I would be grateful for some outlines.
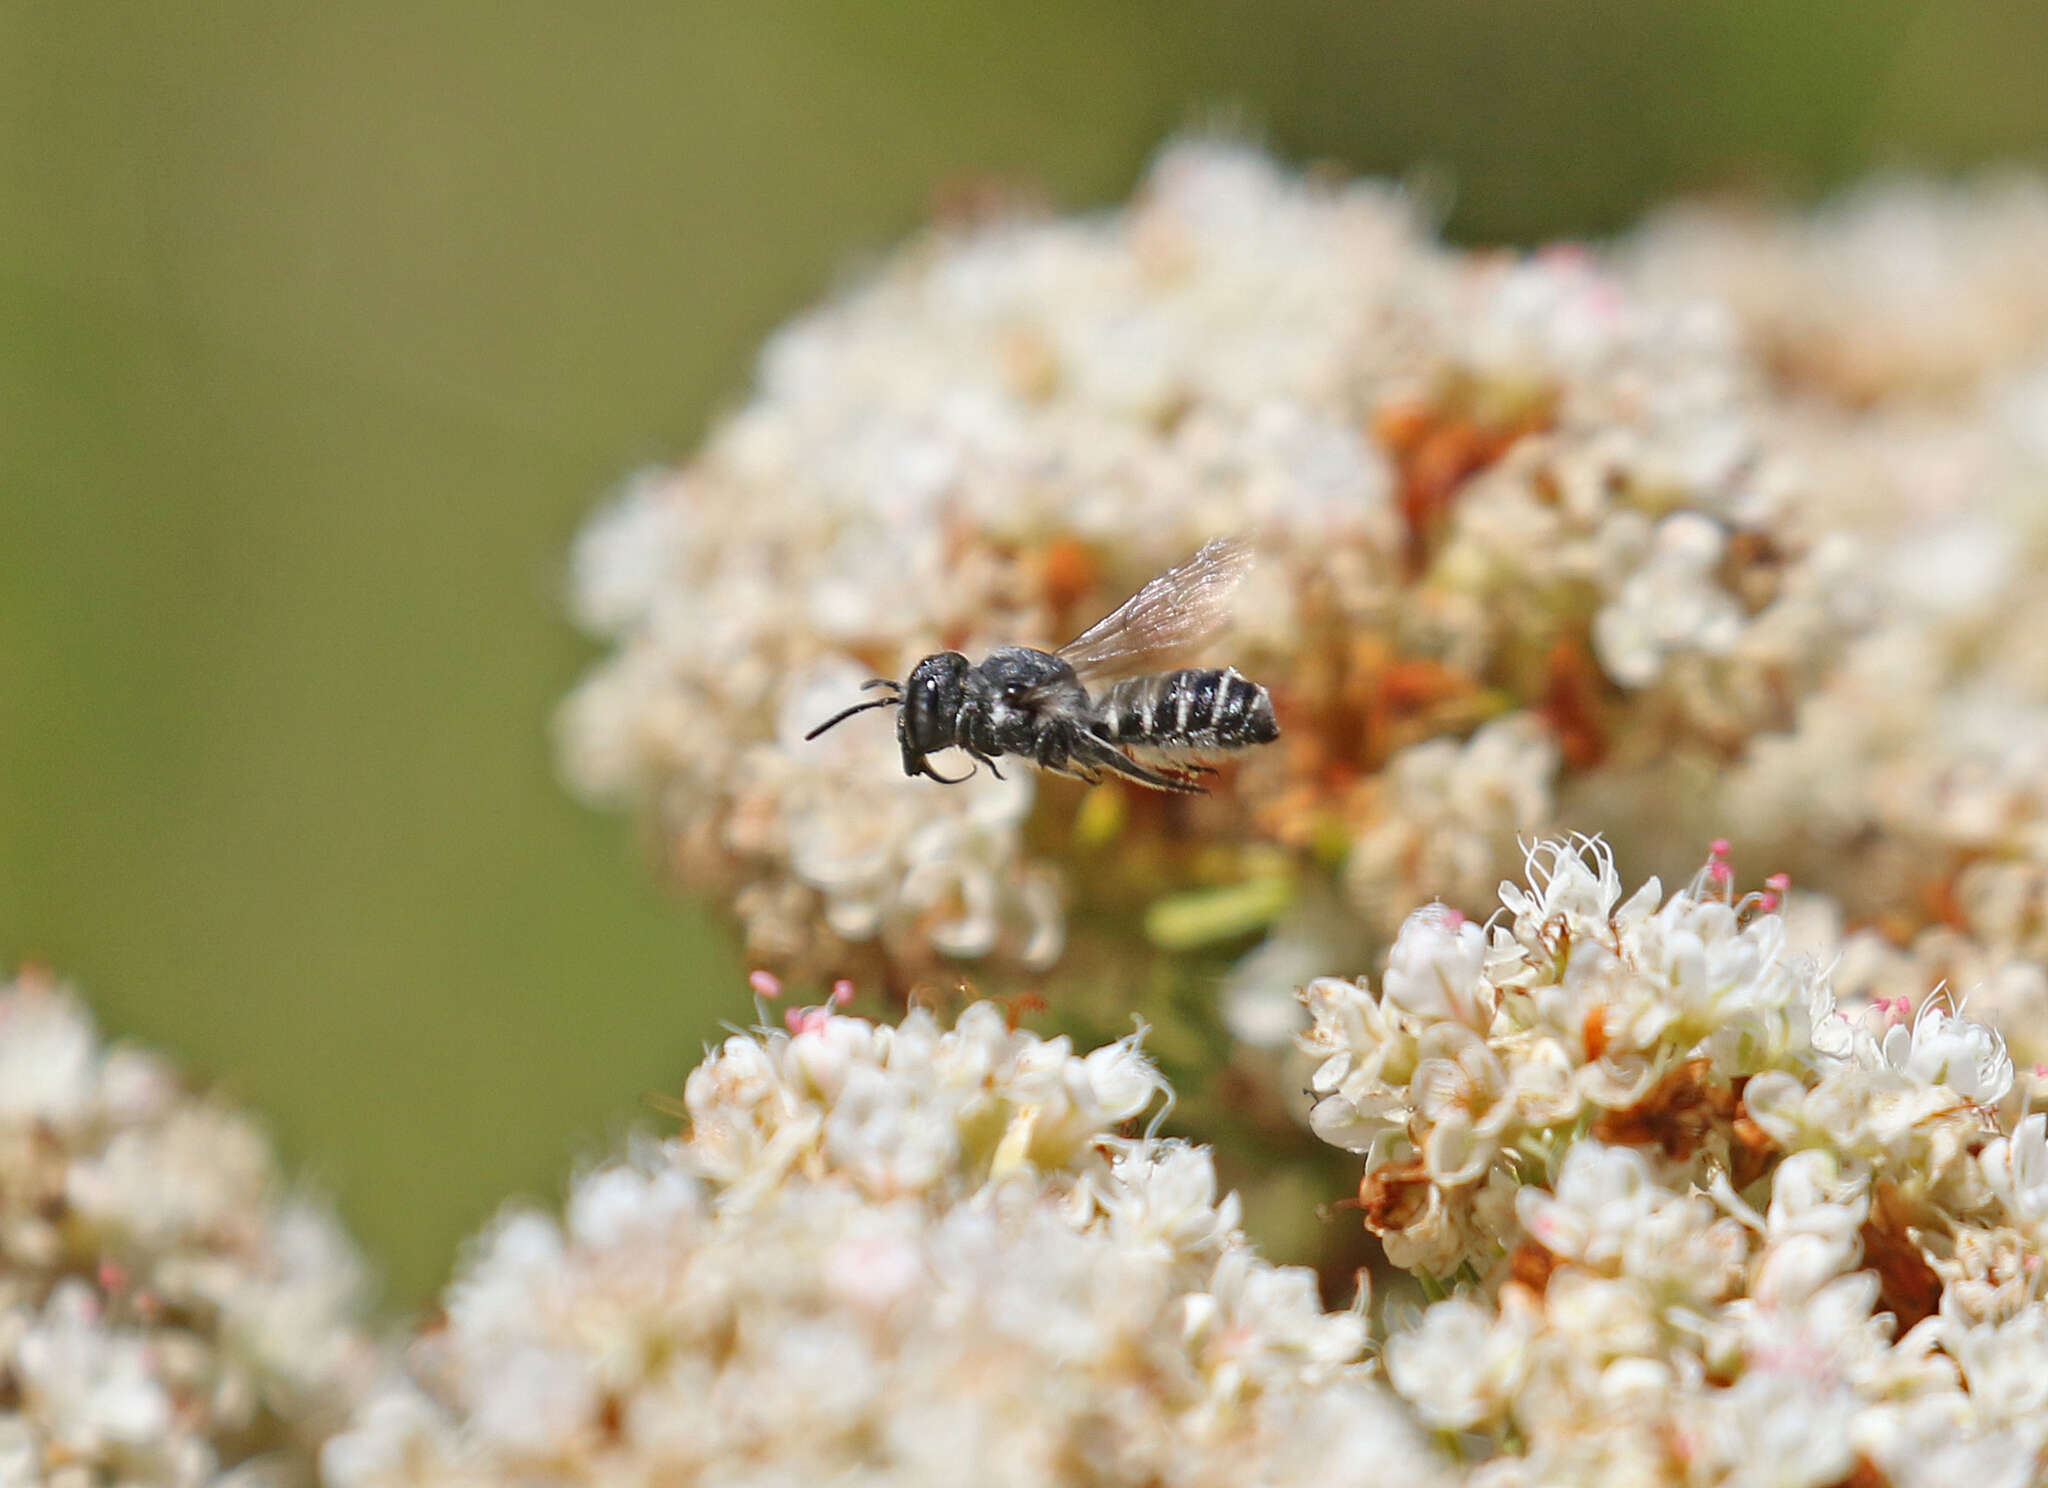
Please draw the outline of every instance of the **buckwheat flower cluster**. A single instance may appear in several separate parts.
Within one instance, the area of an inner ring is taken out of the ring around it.
[[[784,971],[833,974],[870,962],[899,987],[964,962],[985,973],[1050,966],[1077,932],[1126,939],[1149,907],[1174,949],[1234,939],[1285,914],[1309,881],[1335,884],[1382,946],[1414,902],[1479,893],[1514,859],[1516,837],[1554,824],[1576,781],[1710,770],[1761,729],[1782,726],[1868,615],[1853,545],[1799,526],[1800,479],[1763,436],[1762,377],[1715,310],[1642,297],[1588,253],[1470,254],[1435,244],[1394,192],[1296,177],[1242,148],[1197,142],[1167,150],[1128,207],[1092,217],[946,224],[904,249],[863,286],[784,327],[763,352],[754,394],[680,471],[646,476],[589,525],[574,554],[575,609],[610,653],[564,707],[560,733],[565,775],[587,799],[635,808],[677,875],[733,908],[755,957]],[[1185,802],[1010,770],[949,788],[902,776],[887,712],[803,740],[872,676],[900,678],[925,653],[1015,643],[1057,647],[1156,573],[1222,534],[1250,537],[1259,557],[1216,655],[1272,689],[1284,739],[1245,756],[1215,797]]]
[[[1203,1149],[1120,1134],[1158,1102],[1164,1083],[1130,1038],[1087,1053],[1010,1028],[994,1005],[974,1004],[947,1030],[921,1010],[890,1027],[820,1009],[791,1015],[790,1030],[731,1037],[688,1078],[686,1137],[641,1147],[577,1180],[564,1217],[510,1211],[480,1238],[446,1299],[446,1322],[415,1345],[409,1379],[393,1382],[325,1452],[331,1488],[530,1483],[985,1484],[1434,1483],[1437,1471],[1420,1436],[1358,1363],[1365,1325],[1355,1313],[1324,1314],[1309,1273],[1267,1266],[1247,1247]]]
[[[1808,1057],[1815,975],[1786,956],[1782,919],[1730,894],[1731,866],[1718,853],[1692,886],[1664,900],[1655,878],[1625,899],[1612,856],[1597,842],[1546,841],[1528,853],[1528,887],[1501,885],[1502,915],[1485,926],[1439,904],[1412,914],[1393,945],[1379,988],[1335,978],[1318,978],[1302,994],[1314,1021],[1301,1042],[1317,1059],[1311,1125],[1319,1137],[1365,1156],[1364,1216],[1396,1266],[1444,1278],[1462,1270],[1484,1276],[1503,1259],[1520,1185],[1548,1174],[1582,1134],[1655,1142],[1662,1174],[1698,1177],[1709,1163],[1742,1168],[1758,1135],[1739,1115],[1735,1083]]]
[[[1433,1302],[1390,1312],[1382,1358],[1387,1380],[1484,1485],[2036,1483],[2048,1472],[2048,1425],[2040,1382],[2048,1365],[2048,1304],[2040,1293],[2048,1201],[2048,1116],[2000,1117],[2014,1074],[2001,1036],[1940,998],[1844,1011],[1817,962],[1788,948],[1780,882],[1738,899],[1724,850],[1680,893],[1664,898],[1654,880],[1626,898],[1608,854],[1582,842],[1543,844],[1531,854],[1528,886],[1502,885],[1502,912],[1488,927],[1425,909],[1405,927],[1379,989],[1328,981],[1310,986],[1319,1132],[1365,1155],[1361,1205],[1395,1265],[1417,1272]]]
[[[106,1047],[82,1006],[42,974],[26,973],[0,987],[0,1377],[6,1381],[0,1420],[0,1462],[9,1483],[200,1485],[221,1482],[311,1484],[314,1451],[376,1375],[378,1355],[359,1324],[365,1275],[354,1249],[325,1207],[286,1189],[264,1136],[245,1116],[188,1090],[163,1060],[135,1049]]]

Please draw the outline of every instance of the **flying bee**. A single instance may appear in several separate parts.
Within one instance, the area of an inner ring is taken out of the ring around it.
[[[943,777],[930,764],[928,755],[955,745],[1002,778],[997,758],[1012,755],[1044,769],[1096,782],[1110,772],[1157,789],[1194,794],[1206,792],[1196,776],[1217,773],[1200,759],[1273,741],[1279,735],[1270,695],[1234,669],[1163,669],[1210,637],[1226,620],[1229,598],[1251,563],[1251,549],[1239,539],[1219,539],[1186,562],[1154,578],[1117,609],[1055,653],[1023,647],[999,647],[977,665],[955,650],[936,653],[919,661],[903,683],[880,677],[862,685],[887,695],[848,707],[805,735],[810,741],[859,712],[895,706],[904,771],[952,785],[970,777]]]

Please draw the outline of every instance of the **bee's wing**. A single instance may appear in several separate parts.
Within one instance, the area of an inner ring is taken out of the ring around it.
[[[1253,557],[1250,545],[1240,537],[1214,540],[1184,563],[1155,577],[1122,605],[1057,652],[1083,681],[1104,680],[1167,669],[1221,629],[1227,620],[1231,596],[1249,568]]]

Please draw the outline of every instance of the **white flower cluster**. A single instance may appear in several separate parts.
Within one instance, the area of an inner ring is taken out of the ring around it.
[[[80,1004],[39,974],[26,973],[0,989],[0,1474],[7,1483],[176,1485],[310,1482],[313,1452],[374,1378],[380,1360],[360,1326],[364,1271],[350,1243],[325,1208],[284,1191],[266,1139],[244,1116],[186,1090],[162,1060],[137,1050],[105,1047]]]
[[[1379,989],[1335,978],[1316,979],[1302,994],[1314,1021],[1302,1042],[1318,1058],[1311,1126],[1324,1140],[1366,1155],[1365,1215],[1395,1265],[1445,1277],[1468,1267],[1482,1274],[1500,1260],[1519,1184],[1550,1172],[1577,1136],[1644,1132],[1679,1176],[1697,1176],[1707,1163],[1737,1164],[1734,1081],[1801,1061],[1811,1049],[1812,972],[1802,976],[1784,954],[1783,920],[1724,892],[1730,869],[1718,855],[1696,886],[1663,902],[1654,878],[1623,902],[1620,879],[1605,848],[1552,841],[1529,853],[1530,888],[1501,885],[1505,914],[1488,928],[1440,905],[1412,914],[1393,946]]]
[[[1169,892],[1184,885],[1190,836],[1222,855],[1287,853],[1303,872],[1358,852],[1346,883],[1383,936],[1410,903],[1492,881],[1517,834],[1556,824],[1556,779],[1603,765],[1655,771],[1675,752],[1721,759],[1762,726],[1784,723],[1866,612],[1847,547],[1795,528],[1802,492],[1763,438],[1762,383],[1722,315],[1635,296],[1591,255],[1557,251],[1522,260],[1439,247],[1391,192],[1296,178],[1243,148],[1193,142],[1167,151],[1129,208],[1097,217],[939,229],[895,257],[869,284],[781,330],[763,354],[756,393],[682,471],[639,481],[579,541],[574,568],[578,617],[613,650],[564,708],[564,772],[587,798],[637,805],[676,870],[735,909],[755,957],[787,969],[840,970],[877,956],[900,985],[948,956],[1042,969],[1065,944],[1067,875],[1096,851],[1095,892]],[[1205,802],[1091,807],[1078,788],[1021,770],[948,789],[901,776],[886,714],[860,717],[810,744],[801,738],[874,674],[901,678],[924,653],[1065,641],[1144,580],[1219,534],[1247,534],[1259,550],[1227,659],[1272,689],[1286,738],[1247,757],[1228,790]],[[1442,781],[1461,798],[1444,837]]]
[[[973,1005],[948,1032],[922,1011],[891,1027],[815,1009],[784,1032],[730,1038],[687,1081],[688,1137],[591,1172],[576,1183],[565,1219],[511,1212],[483,1237],[448,1296],[445,1325],[416,1345],[409,1380],[392,1383],[324,1453],[330,1488],[470,1488],[514,1483],[977,1484],[1429,1484],[1438,1476],[1421,1436],[1357,1362],[1366,1327],[1355,1313],[1324,1314],[1310,1273],[1267,1266],[1245,1246],[1204,1150],[1117,1133],[1154,1104],[1164,1085],[1131,1038],[1078,1057],[1066,1042],[1013,1031],[993,1004]]]
[[[1999,1120],[2014,1074],[2000,1035],[1936,1000],[1845,1015],[1816,963],[1788,954],[1778,886],[1737,899],[1721,852],[1688,888],[1664,900],[1654,879],[1628,898],[1604,849],[1548,842],[1530,853],[1530,886],[1502,885],[1503,914],[1489,927],[1425,909],[1405,926],[1379,989],[1325,980],[1310,987],[1319,1133],[1365,1154],[1362,1207],[1394,1263],[1459,1289],[1394,1326],[1383,1350],[1388,1381],[1490,1488],[1549,1484],[2034,1484],[2048,1472],[2048,1306],[2041,1289],[2048,1238],[2048,1115]]]

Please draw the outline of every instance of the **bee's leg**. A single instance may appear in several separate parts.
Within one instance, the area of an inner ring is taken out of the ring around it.
[[[1035,759],[1040,768],[1050,772],[1078,779],[1091,786],[1100,784],[1103,778],[1101,771],[1077,758],[1074,738],[1048,735],[1040,740],[1035,753]]]
[[[1033,742],[1032,757],[1040,769],[1081,779],[1090,784],[1099,782],[1099,773],[1082,767],[1075,759],[1076,730],[1071,727],[1052,726],[1041,729]]]
[[[985,764],[999,781],[1005,778],[997,763],[997,758],[1002,751],[984,749],[979,742],[962,741],[961,746],[975,763],[975,769]]]
[[[1107,769],[1154,788],[1178,793],[1205,794],[1205,788],[1186,777],[1178,778],[1157,772],[1139,764],[1105,741],[1091,734],[1083,733],[1076,736],[1075,756],[1088,764]]]
[[[1080,780],[1091,786],[1100,784],[1104,778],[1101,770],[1076,758],[1073,750],[1062,750],[1056,759],[1043,765],[1046,770]]]
[[[1102,779],[1102,772],[1070,758],[1065,758],[1054,764],[1039,766],[1048,773],[1075,779],[1091,785],[1100,783]]]

